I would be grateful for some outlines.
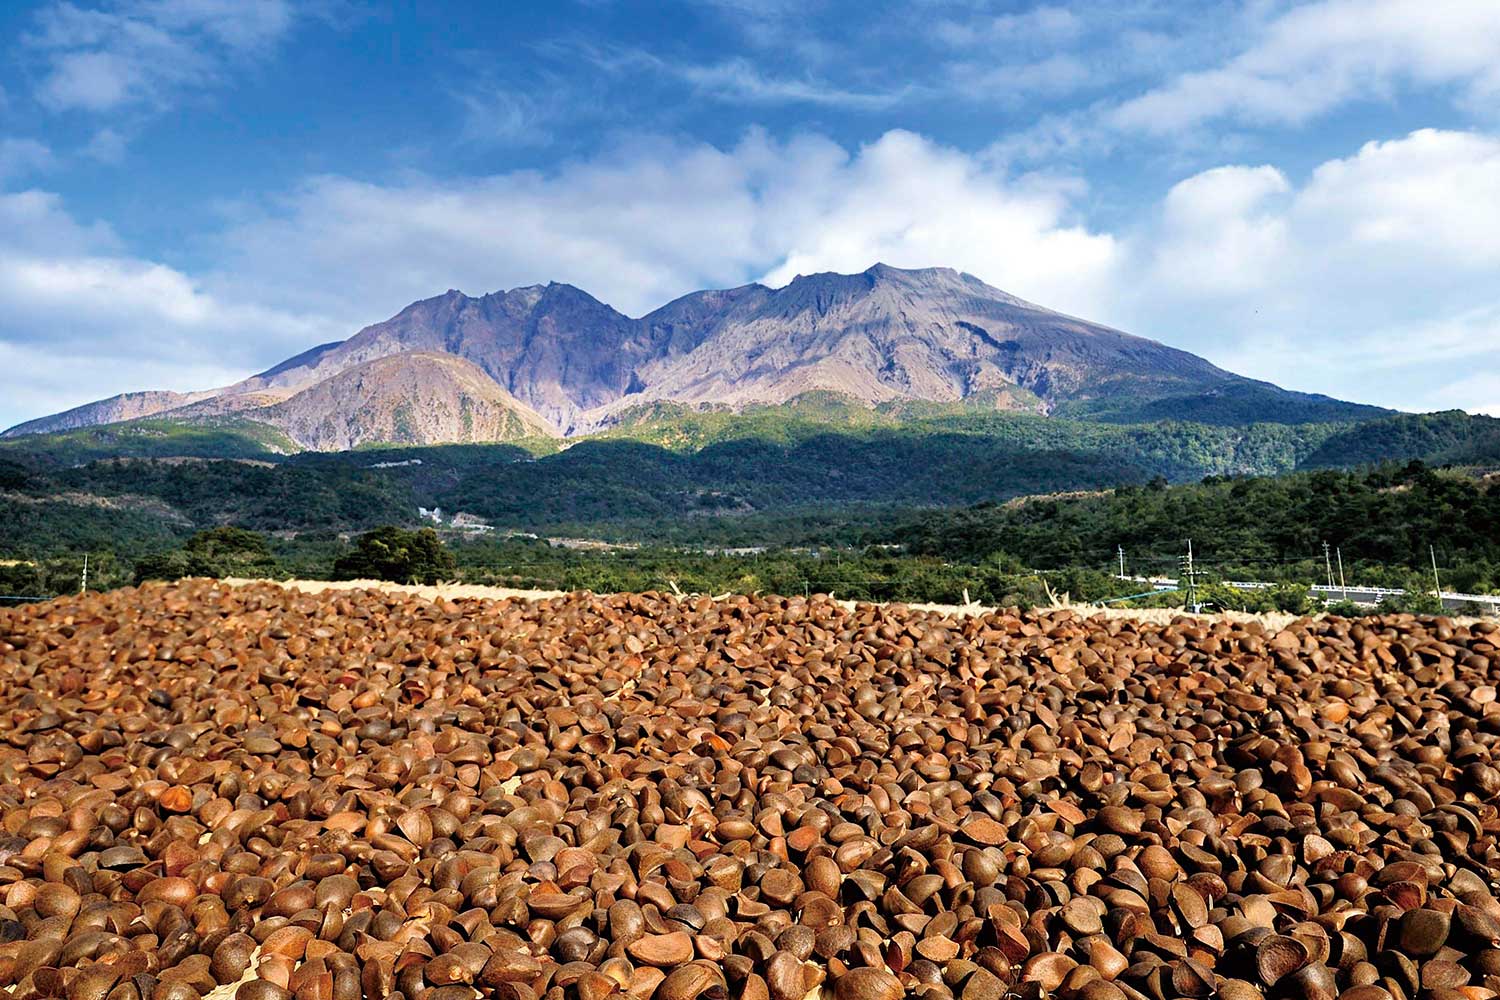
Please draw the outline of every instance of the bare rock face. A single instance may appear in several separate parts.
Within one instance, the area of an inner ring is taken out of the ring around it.
[[[309,448],[336,448],[377,441],[474,441],[541,431],[567,436],[609,426],[633,408],[659,402],[732,407],[781,403],[811,392],[827,392],[870,405],[903,400],[984,402],[1047,413],[1062,403],[1115,398],[1162,399],[1252,384],[1191,354],[1031,304],[949,268],[903,270],[879,264],[862,273],[800,276],[780,290],[754,285],[691,293],[635,320],[567,284],[534,285],[472,298],[456,291],[418,302],[340,343],[324,344],[230,387],[196,394],[132,393],[18,426],[6,434],[56,430],[160,414],[196,421],[230,414],[275,424]],[[462,366],[440,364],[442,356],[464,361]]]
[[[376,359],[344,370],[267,407],[251,412],[252,417],[282,429],[295,442],[311,450],[346,450],[371,441],[413,445],[502,441],[531,436],[556,436],[548,422],[493,381],[485,372],[463,358],[432,352],[415,352]]]
[[[642,326],[576,288],[562,284],[525,287],[473,298],[456,291],[412,304],[390,320],[366,328],[342,344],[318,349],[235,386],[230,393],[259,388],[303,388],[338,372],[375,359],[414,352],[440,352],[455,355],[475,364],[502,388],[530,406],[560,430],[569,430],[579,412],[611,402],[628,391],[634,371],[655,353],[651,345],[640,341]]]
[[[878,264],[862,274],[800,276],[778,291],[750,285],[716,311],[703,310],[692,346],[675,355],[662,356],[640,369],[641,392],[634,400],[620,400],[585,416],[599,424],[623,407],[655,399],[740,405],[783,402],[809,391],[826,390],[870,403],[907,399],[951,401],[1016,386],[1035,394],[1044,413],[1060,401],[1087,397],[1122,379],[1145,381],[1182,391],[1201,390],[1236,378],[1189,353],[1035,306],[951,269],[902,270]],[[668,310],[684,311],[691,296],[643,318],[646,324],[657,323]]]

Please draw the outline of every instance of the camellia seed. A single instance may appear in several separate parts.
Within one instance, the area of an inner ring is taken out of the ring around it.
[[[1054,995],[1061,1000],[1497,1000],[1500,996],[1500,701],[1500,629],[1491,623],[1395,615],[1265,623],[1184,617],[1160,624],[1060,610],[967,617],[808,598],[577,594],[543,601],[449,600],[367,590],[318,593],[190,580],[0,610],[0,991],[81,1000],[346,1000],[399,995],[412,1000],[868,1000],[986,1000]]]

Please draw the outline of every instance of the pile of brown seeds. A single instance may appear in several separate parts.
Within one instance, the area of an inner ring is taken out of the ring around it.
[[[547,1000],[799,1000],[825,991],[836,1000],[1037,998],[1484,1000],[1500,995],[1499,628],[1404,616],[1298,622],[1286,630],[1184,619],[1160,626],[1058,613],[954,619],[897,607],[846,609],[826,600],[582,595],[539,602],[437,601],[370,591],[316,594],[188,581],[0,611],[0,987],[17,1000],[299,999]]]

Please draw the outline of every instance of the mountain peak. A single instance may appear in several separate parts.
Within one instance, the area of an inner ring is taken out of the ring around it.
[[[767,307],[779,313],[808,309],[824,314],[850,304],[868,299],[889,304],[915,296],[951,297],[957,295],[968,296],[977,293],[1015,303],[1021,302],[947,267],[906,269],[879,262],[860,272],[848,274],[830,271],[796,276],[784,287],[776,291]]]
[[[941,402],[1003,400],[1006,407],[1052,412],[1171,412],[1253,390],[1295,404],[1294,394],[1248,382],[1186,352],[1030,304],[950,267],[901,268],[879,261],[861,272],[799,275],[781,289],[757,285],[689,293],[640,318],[630,318],[574,285],[555,281],[470,297],[456,289],[411,305],[343,342],[315,348],[236,385],[188,397],[165,393],[135,394],[22,426],[15,433],[80,426],[174,411],[185,420],[226,411],[296,429],[295,439],[341,448],[422,424],[424,437],[483,416],[463,437],[551,426],[568,435],[608,426],[631,408],[655,402],[738,407],[781,403],[818,391],[869,405],[911,400]],[[463,358],[464,365],[442,365],[441,357]],[[376,415],[362,422],[360,408]],[[1258,419],[1279,419],[1273,409]]]
[[[947,278],[963,277],[960,272],[948,267],[900,268],[878,261],[862,273],[878,278],[897,279],[922,279],[942,277]]]
[[[599,302],[592,294],[577,286],[569,283],[552,281],[548,283],[545,289],[550,296],[584,299],[593,302]]]

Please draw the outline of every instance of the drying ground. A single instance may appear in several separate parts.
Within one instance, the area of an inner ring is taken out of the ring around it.
[[[533,1000],[796,1000],[825,991],[837,1000],[1036,998],[1290,1000],[1488,1000],[1500,993],[1498,626],[1436,619],[1140,621],[1072,612],[967,614],[783,598],[566,595],[527,601],[187,581],[0,610],[0,984],[12,997],[81,1000],[356,1000],[361,997]]]
[[[547,600],[567,596],[567,592],[554,590],[522,590],[475,584],[441,583],[435,585],[405,584],[370,579],[341,581],[290,579],[277,581],[230,577],[222,582],[232,586],[270,583],[309,593],[320,593],[331,590],[370,589],[417,595],[429,599],[516,599],[528,601]],[[1117,618],[1165,625],[1184,617],[1183,611],[1166,608],[1149,609],[1109,607],[1072,602],[1065,598],[1055,600],[1049,611],[1067,610],[1084,617]],[[1195,616],[1204,621],[1260,622],[1262,626],[1279,631],[1298,619],[1297,615],[1273,612],[1255,614],[1232,611]],[[991,614],[999,609],[974,602],[956,605],[901,602],[886,605],[900,610],[935,613],[957,617]],[[856,610],[862,602],[840,599],[833,593],[827,598],[850,611]],[[1476,619],[1460,617],[1452,620],[1468,624]]]

